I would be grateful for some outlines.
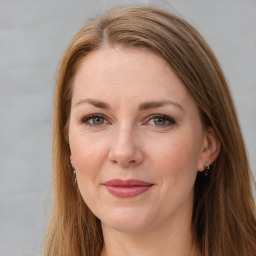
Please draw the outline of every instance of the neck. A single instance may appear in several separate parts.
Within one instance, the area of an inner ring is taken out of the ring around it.
[[[106,225],[102,224],[104,240],[104,245],[103,250],[101,256],[159,256],[157,255],[166,256],[188,256],[186,255],[194,256],[198,256],[200,255],[199,251],[196,246],[192,241],[191,220],[190,218],[189,221],[179,222],[181,221],[173,222],[166,226],[166,222],[162,223],[165,225],[160,225],[155,228],[149,229],[139,233],[135,232],[131,233],[120,232],[105,226]]]

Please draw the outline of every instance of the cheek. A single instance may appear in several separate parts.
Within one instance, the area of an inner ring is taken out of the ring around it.
[[[106,151],[103,143],[98,140],[94,140],[90,139],[90,136],[80,135],[79,134],[74,132],[70,134],[70,145],[72,160],[76,169],[77,173],[77,175],[82,174],[86,176],[89,175],[95,175],[98,173],[94,173],[100,168],[98,168],[102,163],[102,161],[104,161],[106,155]]]
[[[154,167],[155,172],[159,177],[163,184],[167,184],[166,180],[167,181],[172,183],[171,187],[172,186],[187,186],[191,187],[194,183],[195,178],[197,173],[197,165],[199,157],[199,152],[200,152],[198,144],[194,138],[185,134],[184,133],[182,137],[177,134],[163,141],[158,141],[157,145],[151,148],[150,152],[152,163],[151,163]]]
[[[75,135],[70,137],[70,145],[73,163],[76,170],[77,181],[80,192],[84,200],[90,209],[95,207],[95,197],[97,193],[97,189],[101,182],[100,175],[102,163],[104,162],[104,149],[103,144],[99,145],[98,141],[93,141],[88,138],[89,137],[84,135],[82,136],[78,135],[78,137],[76,132]]]

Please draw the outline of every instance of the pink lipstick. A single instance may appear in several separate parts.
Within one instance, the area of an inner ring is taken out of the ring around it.
[[[131,179],[130,180],[126,180],[114,179],[103,183],[109,192],[114,195],[118,197],[125,198],[133,197],[143,193],[149,190],[153,185],[152,183],[148,183],[144,181]]]

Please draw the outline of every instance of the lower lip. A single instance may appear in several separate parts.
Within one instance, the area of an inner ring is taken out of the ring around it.
[[[112,194],[116,196],[121,198],[125,198],[134,197],[143,193],[149,190],[152,186],[153,185],[137,186],[125,187],[121,187],[111,186],[105,185],[108,191]]]

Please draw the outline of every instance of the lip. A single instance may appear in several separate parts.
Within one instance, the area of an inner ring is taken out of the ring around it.
[[[112,180],[110,180],[104,183],[103,184],[110,193],[118,197],[125,198],[134,197],[143,193],[144,193],[150,189],[154,184],[139,180],[132,179],[128,180],[114,179]]]

